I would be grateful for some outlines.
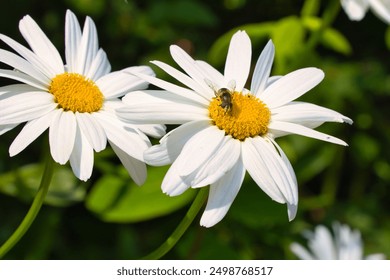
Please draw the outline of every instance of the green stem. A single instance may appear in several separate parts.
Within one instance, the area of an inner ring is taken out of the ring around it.
[[[324,31],[329,27],[330,27],[336,18],[340,10],[340,1],[338,0],[330,0],[328,5],[325,10],[322,17],[322,23],[320,27],[314,32],[312,34],[308,41],[307,45],[309,50],[313,50],[320,40],[322,36]]]
[[[172,234],[168,237],[164,243],[160,245],[157,249],[141,259],[148,260],[158,260],[170,251],[184,234],[201,209],[207,197],[208,192],[208,188],[203,187],[199,191],[190,208],[183,219]]]
[[[6,253],[13,248],[24,235],[30,227],[37,215],[44,201],[46,195],[48,191],[50,183],[53,173],[54,166],[53,161],[49,155],[46,159],[46,163],[44,171],[39,188],[31,206],[29,210],[23,220],[19,226],[9,238],[0,248],[0,259],[3,258]]]

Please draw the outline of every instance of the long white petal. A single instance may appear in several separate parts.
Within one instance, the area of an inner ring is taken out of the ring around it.
[[[299,244],[294,242],[290,245],[290,249],[299,259],[304,260],[313,260],[314,258],[306,248]]]
[[[282,77],[276,81],[266,88],[262,96],[262,101],[266,103],[270,109],[278,107],[296,99],[314,87],[321,82],[324,77],[324,74],[322,70],[315,68],[303,68],[290,73]]]
[[[11,130],[17,126],[19,124],[7,124],[5,125],[0,125],[0,135],[1,135]]]
[[[81,30],[80,25],[74,13],[69,10],[66,11],[65,32],[65,55],[67,66],[69,72],[75,72],[76,70],[78,51],[81,39]]]
[[[120,149],[129,155],[139,160],[143,161],[143,154],[145,150],[149,147],[149,143],[142,139],[135,130],[125,126],[125,124],[111,115],[103,112],[95,113],[95,116],[103,127],[105,131],[108,140],[114,144]]]
[[[372,11],[381,19],[388,24],[390,24],[390,2],[387,0],[369,0],[369,2],[371,6]]]
[[[0,34],[0,39],[12,48],[28,61],[48,78],[53,78],[57,74],[55,70],[54,70],[43,60],[36,54],[27,48],[6,35]]]
[[[164,135],[166,134],[166,127],[165,125],[155,124],[145,124],[141,125],[141,124],[136,126],[137,128],[147,135],[148,135],[154,138],[160,138]]]
[[[82,36],[78,48],[77,65],[75,65],[75,72],[85,75],[90,71],[91,64],[97,53],[98,49],[98,37],[96,27],[92,19],[87,16],[85,21]]]
[[[8,96],[4,94],[0,96],[0,113],[1,111],[0,125],[8,124],[19,123],[31,120],[42,116],[46,114],[55,109],[57,105],[53,101],[53,97],[49,94],[45,92],[41,92],[26,92]]]
[[[170,92],[162,91],[138,91],[127,94],[123,101],[125,106],[116,110],[117,114],[120,119],[126,122],[140,124],[149,124],[153,123],[158,124],[179,124],[194,120],[201,120],[208,119],[208,112],[206,108],[196,103],[189,99],[182,98]]]
[[[49,126],[51,124],[52,118],[56,113],[53,111],[41,117],[28,122],[26,124],[14,140],[10,146],[9,150],[10,156],[16,155],[22,151],[43,133]]]
[[[207,159],[219,148],[224,138],[224,131],[219,129],[214,126],[210,126],[200,131],[191,138],[187,142],[184,146],[179,156],[176,160],[180,162],[179,176],[186,176],[190,174],[195,170],[202,166]]]
[[[146,81],[169,92],[171,92],[171,94],[175,94],[176,96],[191,100],[200,104],[202,104],[208,106],[210,100],[201,96],[200,96],[195,92],[189,89],[182,87],[176,85],[157,78],[152,76],[145,75],[145,74],[132,71],[127,71],[131,74],[141,78]]]
[[[134,158],[128,154],[116,145],[113,142],[109,141],[112,148],[120,160],[121,162],[128,172],[130,176],[134,181],[137,185],[141,186],[145,181],[147,176],[147,171],[146,164],[143,162]]]
[[[345,146],[348,146],[348,144],[341,140],[337,138],[321,132],[311,129],[301,125],[287,122],[276,121],[272,121],[269,125],[269,129],[272,134],[275,129],[276,132],[280,131],[290,133],[301,135],[333,143]]]
[[[223,219],[228,211],[239,191],[241,187],[245,174],[245,169],[243,165],[241,160],[238,160],[234,167],[224,176],[218,181],[211,185],[210,184],[209,196],[206,208],[201,218],[200,223],[202,226],[209,227],[213,226]]]
[[[150,165],[157,166],[161,166],[165,165],[170,164],[178,157],[183,147],[188,140],[192,138],[195,134],[209,126],[209,121],[193,121],[184,124],[172,130],[161,139],[159,145],[155,145],[145,151],[144,156],[145,162]]]
[[[48,88],[47,84],[45,84],[31,76],[21,72],[10,70],[0,69],[0,77],[2,77],[12,79],[29,85],[36,88],[36,89],[40,89],[46,92]]]
[[[19,27],[20,31],[25,39],[28,43],[33,51],[53,70],[55,74],[64,73],[64,65],[60,55],[58,51],[52,43],[32,18],[28,14],[19,22]]]
[[[148,82],[136,76],[132,75],[128,73],[129,71],[138,73],[143,74],[149,76],[154,76],[154,73],[150,67],[144,66],[138,66],[136,67],[131,67],[118,71],[112,72],[102,77],[96,81],[96,83],[101,91],[102,91],[106,98],[116,98],[122,96],[130,91],[134,91],[147,88]]]
[[[226,175],[235,165],[240,158],[241,148],[240,142],[236,140],[229,136],[225,136],[223,142],[220,147],[201,167],[197,172],[191,184],[192,188],[196,188],[201,187],[212,184],[217,181],[222,177]]]
[[[81,132],[80,127],[77,127],[74,146],[71,154],[69,159],[71,167],[75,176],[81,180],[86,181],[90,178],[92,174],[94,158],[92,145],[90,145],[82,131]]]
[[[194,92],[202,96],[203,96],[208,93],[208,96],[212,96],[213,91],[210,87],[206,92],[204,86],[199,85],[195,80],[174,68],[167,64],[159,61],[151,61],[151,63],[152,63],[159,67],[167,73],[176,79],[181,83],[192,89]]]
[[[349,118],[333,110],[313,104],[304,102],[290,102],[290,103],[272,110],[272,119],[276,121],[284,121],[296,123],[303,124],[307,122],[316,122],[320,124],[324,122],[345,122],[352,125],[352,120]]]
[[[270,39],[264,49],[260,55],[255,67],[254,73],[252,79],[250,92],[253,94],[260,98],[261,98],[263,92],[267,85],[267,82],[270,76],[272,66],[275,52],[275,46]]]
[[[203,90],[196,93],[200,95],[207,99],[210,95],[210,87],[206,84],[205,79],[208,78],[196,62],[196,61],[181,48],[175,45],[170,45],[170,52],[173,58],[179,66],[203,88]]]
[[[196,64],[200,67],[205,74],[206,77],[215,84],[217,85],[218,89],[224,87],[226,87],[225,82],[225,77],[217,70],[209,64],[207,62],[199,60],[195,60]],[[214,88],[213,91],[208,93],[210,94],[209,98],[215,97]]]
[[[224,72],[225,82],[228,83],[232,80],[234,80],[236,85],[235,89],[238,91],[242,91],[248,78],[249,73],[250,69],[251,59],[251,42],[248,36],[245,31],[237,31],[231,39],[228,51]]]
[[[52,122],[50,126],[49,133],[49,139],[51,155],[55,161],[61,164],[65,164],[69,159],[74,147],[76,132],[76,127],[77,125],[75,116],[73,112],[69,111],[65,112],[65,111],[58,109],[53,117]]]
[[[76,118],[78,125],[80,128],[84,137],[88,140],[90,146],[97,152],[104,150],[107,142],[107,138],[103,128],[99,123],[94,117],[95,114],[81,113],[76,112]]]
[[[5,50],[0,49],[0,61],[12,67],[17,70],[26,74],[30,76],[41,84],[45,86],[47,88],[51,82],[50,79],[35,68],[32,64],[21,57],[15,54]]]
[[[109,73],[110,73],[111,69],[111,66],[108,60],[106,53],[101,49],[99,49],[91,64],[90,68],[88,72],[85,76],[86,77],[94,81],[95,81]]]
[[[170,166],[163,180],[161,185],[162,191],[170,196],[176,196],[181,194],[185,191],[190,187],[191,177],[191,176],[186,177],[182,177],[178,175],[178,171],[180,168],[180,162],[176,161]]]

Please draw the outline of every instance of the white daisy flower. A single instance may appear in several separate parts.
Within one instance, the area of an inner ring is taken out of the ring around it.
[[[353,230],[347,225],[341,225],[338,223],[333,223],[333,229],[334,237],[332,234],[325,226],[319,225],[315,228],[314,232],[306,231],[303,234],[308,241],[308,246],[309,250],[297,243],[292,243],[290,246],[291,251],[299,258],[303,260],[351,260],[374,259],[378,260],[386,258],[383,254],[372,254],[363,258],[363,245],[360,232],[357,230]]]
[[[390,25],[390,0],[341,0],[341,4],[343,8],[349,19],[355,21],[359,21],[363,19],[365,15],[369,8],[371,8],[372,12],[380,19],[386,23]]]
[[[65,66],[58,51],[31,17],[27,15],[20,21],[19,29],[31,48],[30,50],[7,36],[0,34],[0,39],[16,51],[19,55],[0,48],[0,62],[11,66],[15,70],[0,69],[0,76],[22,82],[0,88],[0,135],[22,123],[27,122],[9,148],[11,157],[19,153],[49,128],[49,141],[51,155],[56,162],[63,164],[69,161],[75,175],[82,180],[90,179],[93,167],[93,151],[99,152],[105,149],[107,140],[137,184],[142,184],[146,178],[146,166],[143,160],[143,151],[152,146],[144,133],[159,137],[165,133],[163,125],[133,125],[125,124],[116,117],[115,110],[123,105],[119,97],[133,90],[145,89],[148,82],[120,71],[110,73],[111,67],[104,51],[98,47],[97,31],[93,21],[87,16],[83,32],[76,17],[71,11],[67,11],[65,27]],[[145,75],[155,75],[149,66],[126,68]]]
[[[232,37],[223,75],[204,61],[195,61],[178,46],[171,46],[170,50],[173,58],[187,74],[187,75],[162,62],[152,61],[158,66],[190,89],[175,85],[154,77],[136,74],[166,91],[140,91],[124,96],[123,101],[127,106],[118,110],[119,117],[139,124],[151,122],[166,124],[183,124],[162,138],[159,145],[154,146],[145,152],[145,159],[148,164],[160,166],[173,163],[162,182],[162,190],[172,196],[179,195],[190,187],[197,188],[210,185],[209,199],[201,220],[201,225],[211,227],[220,221],[226,214],[241,187],[246,171],[266,194],[279,203],[287,203],[289,221],[295,218],[298,203],[297,182],[293,169],[285,154],[274,139],[283,135],[294,133],[342,145],[347,145],[343,141],[312,129],[327,121],[352,123],[350,119],[332,110],[304,102],[293,101],[318,84],[325,76],[321,70],[314,68],[300,69],[282,77],[269,77],[274,56],[274,45],[269,41],[259,58],[255,68],[250,89],[244,88],[249,75],[251,60],[251,43],[247,34],[241,30]]]

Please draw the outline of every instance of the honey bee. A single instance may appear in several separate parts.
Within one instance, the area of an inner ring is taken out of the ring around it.
[[[225,110],[225,113],[231,111],[233,106],[232,101],[232,91],[226,88],[220,88],[219,90],[215,91],[215,95],[220,98],[221,102],[220,106]]]
[[[210,81],[211,80],[206,79],[205,81],[211,89],[213,89],[216,98],[220,98],[221,102],[219,105],[220,106],[224,109],[225,113],[231,112],[231,111],[233,107],[232,99],[232,95],[234,91],[235,86],[235,82],[234,80],[230,81],[228,86],[230,87],[225,89],[225,87],[217,89],[217,86]],[[234,89],[233,90],[229,89],[230,88]]]

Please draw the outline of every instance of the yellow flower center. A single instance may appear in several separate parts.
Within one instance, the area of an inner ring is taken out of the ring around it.
[[[98,111],[102,108],[104,99],[103,95],[96,84],[93,81],[86,78],[82,75],[75,73],[62,73],[53,78],[48,91],[53,94],[55,98],[55,102],[66,111],[70,111],[84,113],[90,113]]]
[[[230,135],[234,138],[242,141],[249,137],[253,137],[266,134],[268,130],[268,125],[270,121],[271,113],[267,106],[260,100],[252,94],[243,94],[239,92],[231,92],[230,99],[231,108],[227,108],[226,103],[226,99],[221,101],[221,97],[216,97],[212,99],[208,108],[210,117],[215,125],[219,128],[225,131],[226,134]]]

